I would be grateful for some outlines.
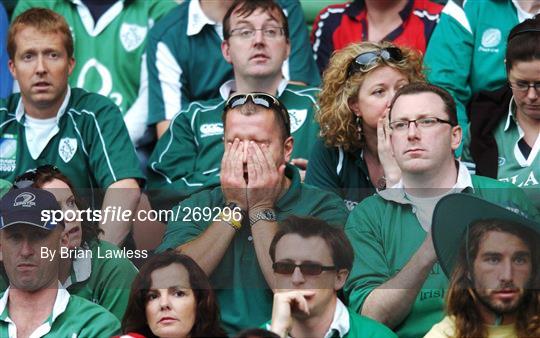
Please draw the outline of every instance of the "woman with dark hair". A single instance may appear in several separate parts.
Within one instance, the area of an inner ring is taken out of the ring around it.
[[[133,282],[126,313],[122,322],[122,331],[128,334],[132,332],[150,337],[226,337],[226,332],[220,327],[219,311],[216,297],[208,279],[204,272],[190,257],[171,251],[166,251],[153,257],[145,263]]]
[[[117,246],[97,238],[102,231],[89,217],[69,217],[76,215],[78,211],[87,209],[84,204],[77,196],[71,181],[55,167],[49,164],[27,172],[16,179],[14,183],[14,188],[21,188],[29,186],[46,190],[54,195],[63,211],[65,227],[64,233],[68,236],[68,249],[55,254],[60,256],[59,280],[70,293],[92,301],[102,306],[113,314],[120,320],[122,320],[128,300],[130,286],[137,273],[137,269],[128,258],[121,255],[123,253]]]

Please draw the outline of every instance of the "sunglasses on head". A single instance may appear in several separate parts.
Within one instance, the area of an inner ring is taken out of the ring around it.
[[[252,92],[254,93],[242,94],[237,94],[229,98],[226,102],[225,107],[225,111],[241,106],[245,104],[250,100],[254,104],[268,109],[277,110],[284,119],[287,130],[290,130],[290,120],[289,115],[287,110],[278,99],[271,95],[266,93],[260,92]]]
[[[55,166],[51,165],[43,165],[33,169],[31,169],[20,175],[14,180],[13,186],[18,189],[21,189],[29,187],[34,183],[37,175],[40,174],[47,174],[58,173],[59,169]]]
[[[272,266],[273,270],[275,273],[288,275],[293,274],[294,270],[298,267],[303,275],[312,275],[310,276],[320,275],[324,271],[329,271],[336,270],[336,266],[324,266],[320,264],[316,263],[307,263],[297,264],[290,262],[275,262]]]
[[[359,71],[365,72],[370,70],[374,68],[378,63],[378,61],[383,60],[387,62],[393,62],[397,63],[404,60],[403,54],[399,48],[395,47],[389,47],[378,50],[372,51],[362,53],[356,56],[351,62],[348,67],[347,78],[348,78]]]

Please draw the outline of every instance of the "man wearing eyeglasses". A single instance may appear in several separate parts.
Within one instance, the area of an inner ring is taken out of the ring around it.
[[[233,66],[234,80],[223,83],[220,89],[220,97],[207,101],[194,102],[185,110],[174,117],[168,130],[158,143],[149,161],[149,193],[153,207],[157,209],[169,209],[178,202],[196,192],[219,185],[220,162],[223,154],[223,125],[221,121],[221,115],[226,100],[234,93],[262,92],[276,95],[286,107],[290,115],[292,136],[295,140],[295,146],[291,158],[296,165],[305,171],[312,144],[317,136],[319,128],[314,120],[316,88],[289,84],[283,73],[282,67],[290,54],[291,48],[288,22],[281,8],[272,0],[262,0],[252,1],[243,0],[235,2],[226,13],[223,22],[224,39],[221,45],[221,49],[224,60]],[[213,73],[215,69],[207,69],[208,73]]]
[[[221,318],[225,328],[231,335],[245,328],[261,325],[270,318],[272,297],[271,289],[274,283],[270,257],[268,253],[270,243],[277,229],[277,221],[291,215],[315,216],[341,228],[346,220],[348,212],[342,200],[336,195],[302,183],[297,168],[289,163],[294,143],[290,130],[289,113],[275,97],[265,93],[235,94],[226,102],[223,115],[225,150],[222,157],[220,180],[221,185],[211,190],[204,190],[181,202],[171,213],[176,217],[168,223],[166,232],[158,251],[173,248],[192,257],[209,276],[221,304]],[[208,216],[197,217],[204,213]]]
[[[227,39],[228,32],[222,22],[225,15],[232,6],[236,7],[245,1],[221,0],[190,0],[184,2],[156,25],[150,33],[147,52],[148,57],[149,95],[150,113],[148,125],[156,125],[157,134],[160,138],[166,131],[172,119],[179,111],[188,109],[191,104],[197,101],[203,101],[219,97],[221,93],[220,87],[224,82],[233,78],[233,70],[229,63],[221,57],[220,45]],[[287,79],[315,86],[320,83],[320,78],[312,55],[302,9],[299,0],[275,0],[276,4],[282,8],[292,37],[290,59],[283,65],[283,75]],[[269,1],[251,0],[256,7],[270,8]]]
[[[315,218],[291,216],[282,222],[270,245],[270,254],[275,281],[274,298],[271,321],[266,324],[266,328],[274,332],[283,338],[290,337],[300,338],[317,337],[370,337],[374,338],[397,337],[394,333],[382,324],[357,314],[347,308],[337,296],[337,292],[342,288],[352,267],[354,255],[352,246],[342,230],[334,228],[324,221]]]
[[[505,61],[508,84],[498,91],[482,92],[471,105],[470,113],[471,121],[470,132],[465,135],[463,154],[462,158],[474,165],[477,174],[512,183],[523,188],[538,209],[540,206],[540,45],[540,16],[535,19],[528,19],[513,28],[508,38]]]
[[[391,132],[391,143],[395,159],[402,172],[402,180],[396,185],[362,201],[351,213],[345,230],[355,250],[356,259],[348,282],[344,289],[352,308],[360,313],[383,323],[391,328],[401,337],[421,337],[436,323],[442,319],[445,291],[449,283],[437,262],[431,235],[431,222],[435,205],[443,196],[458,192],[470,193],[499,204],[516,205],[538,217],[538,213],[519,188],[510,184],[479,176],[470,175],[465,165],[455,160],[454,153],[461,141],[461,129],[457,123],[456,106],[450,94],[441,88],[425,83],[415,83],[404,86],[397,92],[392,101],[389,116]]]

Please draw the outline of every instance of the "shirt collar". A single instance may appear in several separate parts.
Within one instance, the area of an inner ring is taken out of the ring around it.
[[[384,199],[388,201],[392,201],[401,204],[412,204],[410,200],[406,196],[402,178],[398,183],[391,187],[387,189],[381,191],[377,191],[380,196]],[[460,192],[468,188],[474,189],[472,183],[472,179],[468,169],[464,164],[458,161],[459,164],[458,175],[456,183],[452,188],[456,192]]]
[[[365,5],[364,0],[356,0],[349,4],[345,10],[346,14],[353,19],[358,20],[362,19],[361,18],[360,14],[364,15],[366,9]],[[407,4],[399,13],[400,17],[403,22],[407,21],[413,9],[414,0],[407,0]]]
[[[279,211],[293,210],[299,201],[299,197],[301,192],[301,181],[298,169],[294,166],[288,163],[287,162],[285,170],[285,176],[289,178],[291,181],[289,188],[285,194],[276,202],[276,209],[281,210]]]
[[[49,326],[49,330],[54,322],[61,314],[65,312],[70,299],[70,295],[68,291],[61,286],[59,282],[58,283],[57,296],[56,296],[51,315],[46,322],[42,326],[45,325]],[[7,303],[8,303],[10,287],[8,287],[0,300],[0,320],[10,323],[14,324],[9,317],[8,308]],[[35,330],[41,330],[41,326],[40,327]]]
[[[114,19],[118,17],[126,5],[124,0],[118,0],[104,13],[101,16],[98,20],[96,24],[89,9],[81,0],[69,0],[77,7],[77,11],[80,19],[87,32],[90,36],[95,37],[101,33]]]
[[[56,121],[58,125],[60,119],[64,114],[70,98],[71,92],[70,85],[69,87],[68,85],[66,94],[63,102],[58,111],[56,115]],[[20,123],[22,123],[22,119],[25,114],[24,107],[22,100],[22,95],[17,105],[16,111],[16,120]]]
[[[536,14],[540,14],[540,13],[529,13],[522,9],[519,4],[517,0],[512,0],[512,2],[516,10],[519,22],[523,22],[524,20],[533,18],[535,15]]]
[[[233,78],[233,80],[229,80],[220,86],[219,91],[222,98],[225,101],[229,98],[232,92],[236,91],[236,82]],[[278,99],[282,95],[288,84],[288,81],[284,78],[283,77],[279,84],[277,89],[277,93]],[[270,94],[274,95],[274,92]]]
[[[187,35],[189,36],[193,36],[197,34],[202,30],[205,25],[210,25],[215,26],[219,23],[217,23],[208,18],[201,8],[199,0],[191,0],[189,4],[188,10],[188,14]]]
[[[92,253],[88,245],[86,243],[78,250],[84,250],[85,254],[80,257],[75,258],[72,262],[71,274],[66,280],[63,286],[66,289],[72,285],[86,280],[90,277],[92,270],[92,260],[91,262]]]
[[[516,107],[513,95],[508,106],[508,114],[506,120],[506,122],[504,128],[505,133],[509,128],[512,121],[515,123],[516,123],[514,114],[515,112]]]
[[[323,338],[331,338],[336,330],[339,334],[339,337],[343,337],[349,332],[350,326],[350,320],[348,310],[344,304],[338,298],[334,315],[332,322],[327,332]]]

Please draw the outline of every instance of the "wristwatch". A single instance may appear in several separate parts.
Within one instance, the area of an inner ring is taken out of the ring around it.
[[[264,209],[264,210],[257,212],[252,218],[251,216],[249,220],[250,222],[250,226],[252,226],[257,222],[261,220],[269,221],[273,222],[277,221],[277,220],[275,212],[271,209]]]

